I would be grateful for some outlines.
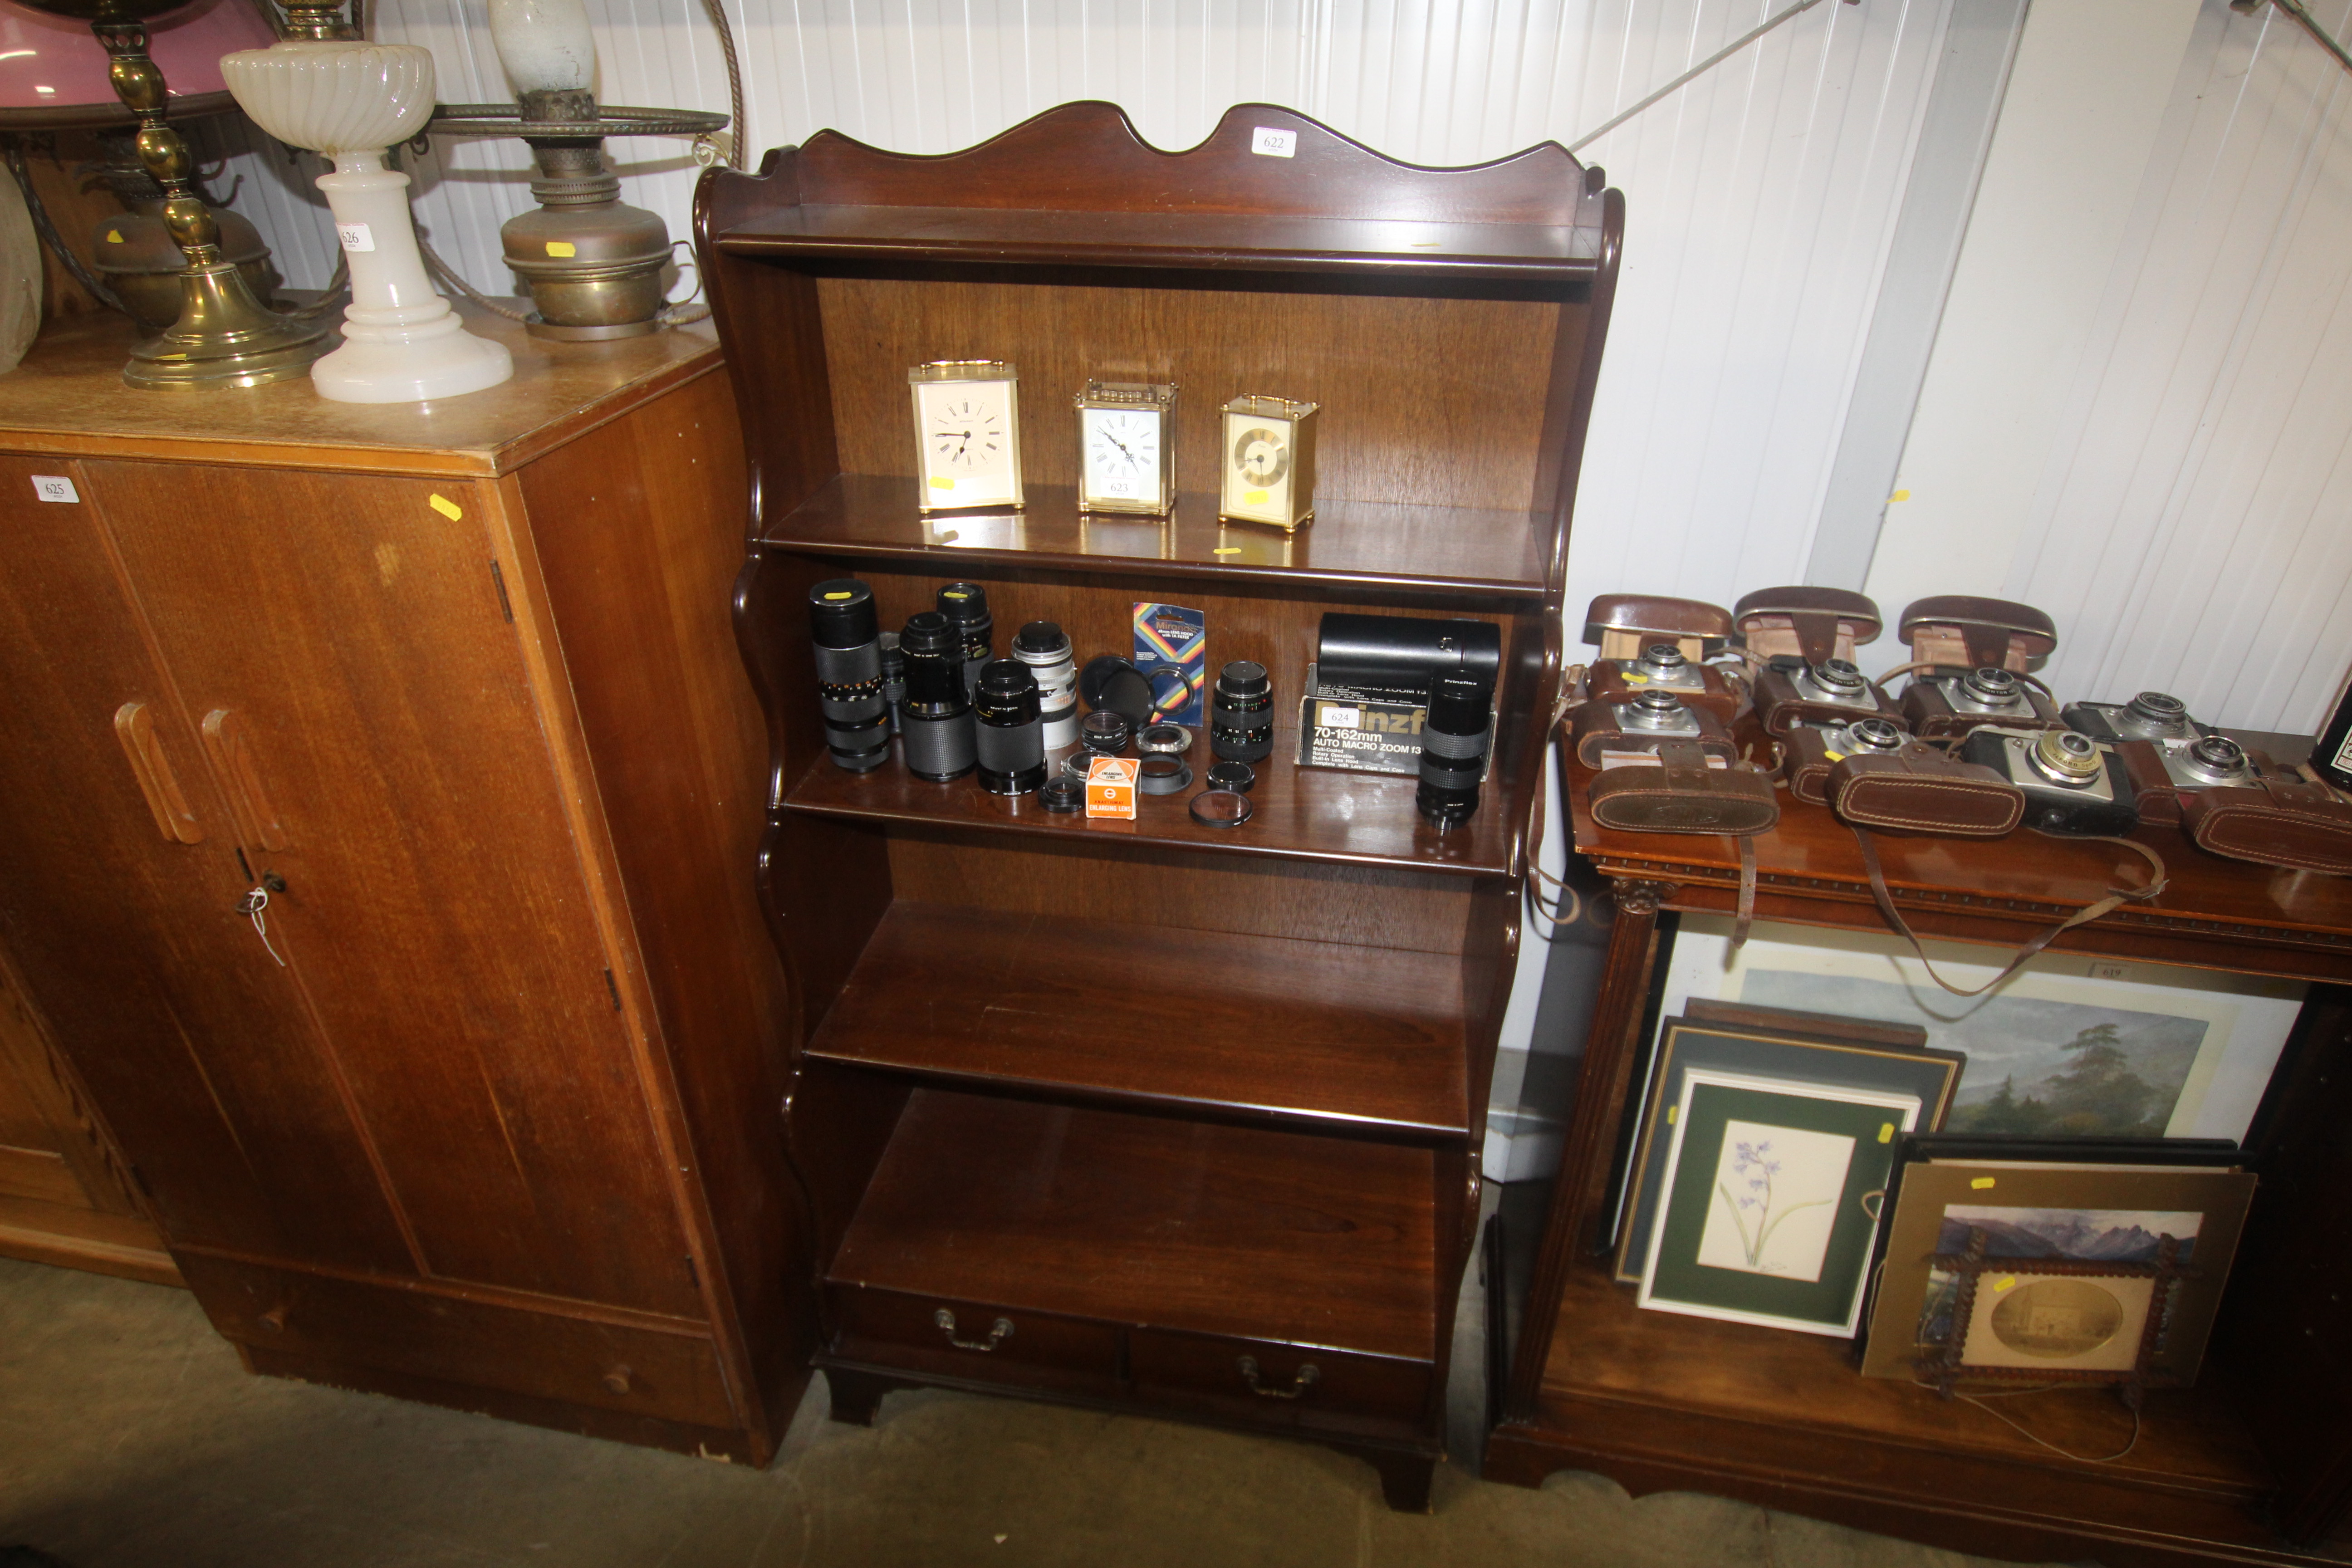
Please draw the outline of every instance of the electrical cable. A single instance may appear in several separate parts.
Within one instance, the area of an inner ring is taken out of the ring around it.
[[[1575,153],[1699,77],[1788,21],[1822,1],[1819,0],[1799,0],[1799,3],[1776,15],[1592,131],[1586,132],[1568,144],[1567,151]],[[1843,0],[1848,4],[1857,4],[1859,0]],[[2292,0],[2275,0],[2284,5]]]
[[[37,236],[79,285],[103,306],[126,314],[130,312],[118,295],[89,268],[62,238],[33,184],[21,143],[14,135],[5,139],[5,159],[19,188]]]

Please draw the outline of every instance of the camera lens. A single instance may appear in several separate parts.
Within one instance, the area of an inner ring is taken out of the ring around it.
[[[2073,731],[2044,731],[2032,744],[2031,754],[2035,769],[2050,781],[2071,787],[2081,787],[2096,782],[2104,769],[2096,744],[2088,737]]]
[[[1077,740],[1077,679],[1070,639],[1056,623],[1041,620],[1024,624],[1012,642],[1013,657],[1031,669],[1038,689],[1045,746],[1051,751],[1074,745]]]
[[[2126,728],[2135,733],[2151,735],[2174,736],[2181,734],[2186,729],[2187,712],[2184,703],[2171,695],[2155,691],[2144,691],[2136,695],[2125,708]]]
[[[975,728],[971,707],[967,700],[961,639],[956,627],[937,612],[920,612],[908,619],[899,639],[906,666],[906,696],[899,708],[907,768],[918,777],[937,782],[947,782],[971,771],[976,762]]]
[[[1850,700],[1863,696],[1868,684],[1857,667],[1849,660],[1832,658],[1806,668],[1807,679],[1820,691],[1835,700]]]
[[[879,634],[879,658],[882,673],[882,692],[887,714],[890,732],[895,735],[900,729],[899,706],[906,695],[905,659],[900,646],[900,636],[898,632],[884,631]]]
[[[1108,709],[1087,714],[1079,725],[1081,743],[1087,752],[1115,757],[1124,752],[1130,739],[1131,728],[1128,719],[1121,713]]]
[[[852,772],[867,772],[887,761],[890,732],[874,604],[870,588],[854,578],[819,582],[809,592],[811,630],[819,689],[819,710],[829,753],[836,765]]]
[[[1423,728],[1416,804],[1423,816],[1444,827],[1467,819],[1477,809],[1490,733],[1491,688],[1460,676],[1445,676],[1433,682]]]
[[[1274,735],[1273,703],[1269,674],[1263,665],[1243,659],[1224,664],[1213,689],[1210,721],[1212,752],[1217,758],[1245,762],[1263,761],[1272,753]]]
[[[2221,736],[2201,737],[2186,748],[2187,771],[2211,783],[2224,783],[2242,778],[2249,770],[2249,761],[2240,743]]]
[[[1625,723],[1630,727],[1657,730],[1675,730],[1681,727],[1684,707],[1679,698],[1666,691],[1645,690],[1633,695],[1626,705]]]
[[[1906,738],[1903,731],[1890,721],[1881,719],[1859,719],[1846,726],[1843,734],[1850,750],[1855,752],[1890,752],[1900,750]]]
[[[1671,643],[1660,643],[1645,647],[1640,660],[1641,668],[1654,679],[1676,679],[1682,677],[1689,663],[1677,646]]]
[[[967,691],[975,687],[981,667],[992,658],[992,621],[985,588],[975,583],[958,582],[939,590],[935,607],[955,626],[961,642],[966,668],[964,672]]]
[[[978,781],[983,789],[1001,795],[1019,795],[1038,789],[1046,777],[1038,684],[1028,667],[1014,659],[995,659],[982,669],[973,704]]]
[[[2011,708],[2019,704],[2021,687],[2016,676],[2008,670],[1993,667],[1983,667],[1972,670],[1961,678],[1958,683],[1960,692],[1979,706],[1995,709]]]

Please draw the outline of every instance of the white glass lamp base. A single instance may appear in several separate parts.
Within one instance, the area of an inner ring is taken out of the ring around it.
[[[409,176],[383,169],[379,152],[337,153],[335,173],[319,177],[343,240],[353,298],[344,315],[344,345],[316,362],[311,373],[317,393],[331,400],[358,403],[393,403],[446,398],[493,387],[512,376],[512,359],[505,346],[467,332],[447,301],[431,288],[416,247],[406,196]]]

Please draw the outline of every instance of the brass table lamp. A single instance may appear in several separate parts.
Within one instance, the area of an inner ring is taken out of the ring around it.
[[[147,52],[147,21],[178,8],[186,0],[26,0],[37,10],[89,23],[110,58],[110,79],[118,96],[139,120],[136,145],[141,162],[163,194],[163,219],[187,262],[180,276],[182,305],[176,323],[134,349],[123,376],[131,386],[146,389],[252,386],[303,374],[330,344],[326,325],[278,315],[255,299],[236,264],[222,255],[219,223],[191,184],[193,159],[181,137],[166,124],[164,79]]]

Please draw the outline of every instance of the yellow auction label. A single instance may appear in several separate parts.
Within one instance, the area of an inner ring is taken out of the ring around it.
[[[1996,1184],[1996,1179],[1991,1177],[1979,1177],[1971,1180],[1970,1184],[1971,1188],[1977,1190],[1984,1190],[1993,1188]]]
[[[568,241],[548,241],[545,246],[546,253],[549,257],[565,258],[574,258],[577,253],[575,244]]]
[[[951,478],[941,476],[931,476],[929,481],[931,488],[941,489],[952,489],[957,482]]]
[[[109,243],[119,244],[125,243],[119,230],[110,228],[106,237]]]
[[[432,509],[452,521],[460,521],[464,513],[458,504],[437,493],[432,493],[428,499],[428,503]]]
[[[1244,504],[1253,505],[1266,505],[1270,500],[1270,494],[1267,490],[1258,489],[1244,492]]]

